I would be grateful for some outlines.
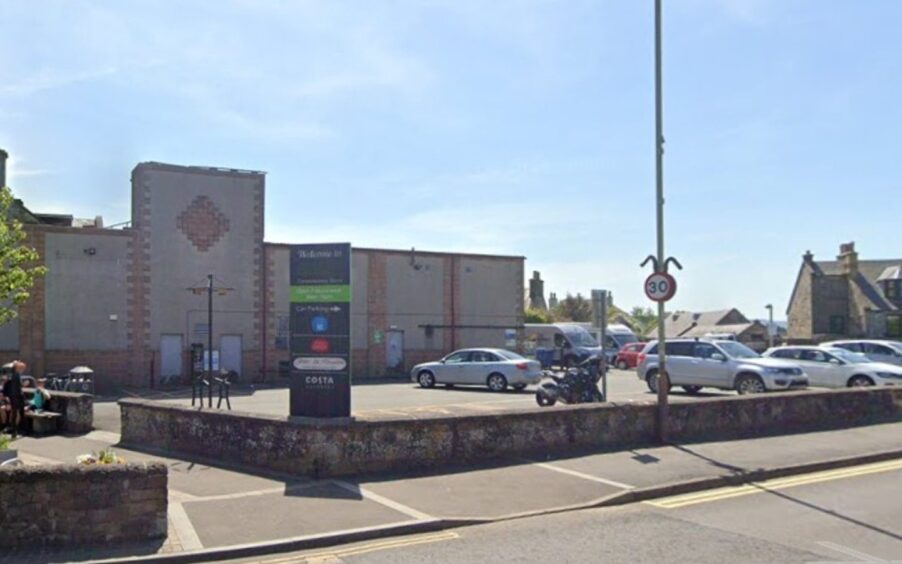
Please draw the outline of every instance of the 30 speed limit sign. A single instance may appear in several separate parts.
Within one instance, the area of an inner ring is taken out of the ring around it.
[[[669,273],[653,273],[645,280],[645,292],[648,298],[657,302],[664,302],[670,300],[674,295],[676,291],[676,281]]]

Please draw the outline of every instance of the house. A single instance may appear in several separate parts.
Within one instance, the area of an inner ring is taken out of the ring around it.
[[[895,339],[902,338],[902,259],[878,260],[859,260],[854,241],[840,246],[840,252],[835,261],[815,261],[810,250],[804,254],[787,312],[789,320],[788,338],[791,342],[802,343],[819,342],[840,337],[862,337]]]
[[[767,348],[768,340],[768,331],[766,325],[754,320],[750,321],[736,308],[705,312],[695,312],[681,311],[670,314],[665,320],[665,334],[668,339],[718,336],[729,337],[750,347],[755,350],[762,351]],[[648,334],[654,339],[657,334],[657,329],[653,328]]]

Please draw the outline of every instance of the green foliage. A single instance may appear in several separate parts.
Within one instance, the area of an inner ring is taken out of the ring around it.
[[[46,273],[46,268],[37,264],[40,258],[37,251],[24,243],[26,236],[21,223],[12,215],[13,196],[9,188],[3,186],[0,190],[0,223],[0,325],[5,324],[17,316],[16,307],[27,301],[30,296],[29,291],[37,277],[42,276]]]
[[[9,449],[10,443],[11,443],[11,439],[9,435],[6,435],[0,434],[0,451],[6,450]]]
[[[551,312],[539,309],[529,308],[525,310],[525,323],[546,324],[554,322]]]
[[[558,305],[553,312],[554,318],[559,321],[587,322],[592,320],[592,306],[591,302],[579,293],[574,296],[568,293],[564,299],[560,300]]]

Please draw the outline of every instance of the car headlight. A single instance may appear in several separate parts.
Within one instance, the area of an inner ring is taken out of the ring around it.
[[[902,373],[890,372],[876,372],[876,376],[886,379],[902,379]]]
[[[767,367],[763,371],[767,374],[777,374],[781,373],[781,368]]]

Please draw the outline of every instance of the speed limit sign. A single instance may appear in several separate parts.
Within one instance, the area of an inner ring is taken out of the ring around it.
[[[648,298],[657,302],[665,302],[671,299],[674,295],[676,291],[676,281],[669,273],[653,273],[645,280],[645,292]]]

